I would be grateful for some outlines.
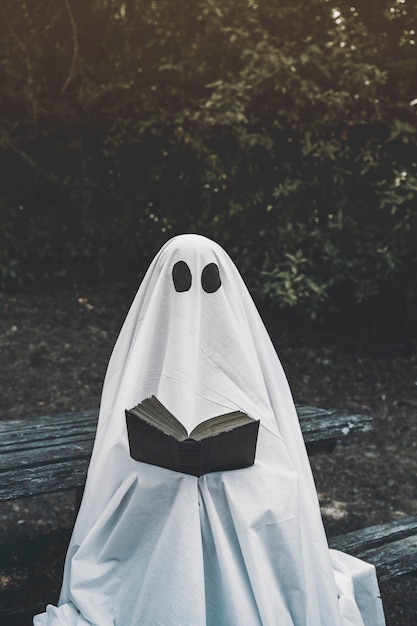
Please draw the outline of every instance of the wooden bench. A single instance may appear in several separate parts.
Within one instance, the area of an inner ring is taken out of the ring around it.
[[[97,420],[97,410],[83,411],[0,422],[0,501],[74,488],[81,488],[84,484],[95,435]],[[372,430],[372,417],[362,415],[352,415],[345,411],[329,411],[312,407],[296,406],[309,455],[333,451],[337,441],[355,432],[363,432]]]
[[[0,422],[0,501],[4,501],[68,489],[83,489],[86,473],[94,439],[97,420],[97,410],[83,411]],[[379,580],[384,580],[405,574],[415,574],[417,570],[417,516],[411,516],[385,524],[381,524],[329,539],[330,546],[368,561],[376,566]],[[296,406],[309,455],[332,452],[337,442],[354,433],[372,431],[372,417],[364,415],[354,415],[341,410],[330,411],[313,407]]]

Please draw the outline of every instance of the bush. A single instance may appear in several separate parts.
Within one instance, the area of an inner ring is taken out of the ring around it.
[[[416,272],[417,104],[410,77],[417,71],[414,40],[417,8],[404,2],[340,2],[337,9],[324,0],[310,2],[273,0],[201,0],[185,5],[174,0],[66,0],[58,5],[54,0],[15,0],[7,5],[0,27],[1,66],[0,123],[0,156],[3,176],[0,191],[0,207],[3,223],[0,245],[0,280],[3,287],[42,280],[143,272],[156,250],[168,237],[181,232],[199,232],[215,239],[230,252],[259,302],[297,317],[326,320],[334,312],[384,308],[397,297],[396,320],[413,316]]]

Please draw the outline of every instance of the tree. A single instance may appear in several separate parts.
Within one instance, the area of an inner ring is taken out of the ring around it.
[[[30,0],[14,0],[6,4],[0,26],[1,65],[0,146],[5,177],[0,194],[6,224],[2,263],[4,279],[24,279],[30,271],[67,274],[88,266],[96,271],[143,266],[161,242],[174,233],[195,230],[214,237],[231,251],[255,294],[279,308],[294,307],[311,315],[378,298],[379,305],[396,293],[403,305],[414,288],[412,274],[417,262],[413,243],[417,232],[414,202],[417,185],[416,122],[416,95],[410,76],[416,75],[417,58],[415,54],[416,6],[407,0],[363,0],[356,2],[317,0],[307,3],[296,0],[199,0],[187,5],[175,0]]]

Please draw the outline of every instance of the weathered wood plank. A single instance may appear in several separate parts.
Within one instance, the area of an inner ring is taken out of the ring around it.
[[[52,445],[40,447],[27,448],[16,450],[9,454],[0,454],[0,477],[3,481],[2,472],[15,469],[23,471],[43,465],[49,464],[59,464],[73,458],[85,459],[86,465],[90,457],[93,443],[93,437],[89,440],[77,438],[68,440],[62,437],[53,441]]]
[[[381,545],[389,542],[393,542],[417,533],[417,515],[410,515],[387,523],[375,525],[356,531],[352,531],[343,535],[333,537],[329,541],[330,547],[354,554],[368,549],[375,548]]]
[[[339,439],[357,432],[366,432],[373,430],[373,419],[371,415],[352,414],[345,410],[328,410],[315,407],[296,405],[297,412],[304,438],[306,442]]]
[[[95,435],[97,419],[97,410],[85,411],[14,420],[0,421],[0,501],[35,495],[73,488],[81,488],[84,483]]]
[[[417,515],[412,515],[383,524],[376,525],[329,539],[329,546],[350,554],[376,566],[379,581],[385,581],[401,575],[417,573]]]
[[[354,433],[371,431],[373,428],[373,419],[370,415],[352,414],[344,410],[326,410],[315,407],[295,405],[296,407],[308,454],[311,456],[318,454],[324,454],[331,453],[335,447],[338,440],[340,440]]]
[[[80,487],[84,485],[88,461],[84,458],[80,459],[74,458],[73,459],[57,463],[28,467],[23,470],[21,468],[8,470],[0,473],[0,501],[3,501],[68,489]]]
[[[24,419],[0,421],[0,455],[6,447],[15,445],[16,449],[20,444],[30,442],[41,442],[53,438],[60,437],[62,433],[71,434],[72,432],[77,434],[84,433],[95,433],[98,412],[95,410],[88,411],[31,417]]]
[[[368,550],[358,551],[354,555],[361,559],[376,566],[379,581],[382,582],[400,576],[408,574],[414,574],[417,570],[417,535],[408,537],[374,548]]]

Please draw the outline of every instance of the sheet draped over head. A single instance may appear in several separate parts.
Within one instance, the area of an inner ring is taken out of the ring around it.
[[[169,240],[151,263],[125,321],[110,360],[103,388],[97,433],[84,494],[67,555],[59,607],[48,606],[46,612],[34,618],[35,626],[237,626],[382,626],[384,622],[374,567],[328,549],[313,481],[291,393],[281,365],[254,304],[236,268],[222,247],[199,235],[182,235]],[[255,465],[245,469],[207,474],[198,478],[132,460],[129,453],[124,411],[154,394],[189,430],[208,417],[238,409],[261,421]]]

